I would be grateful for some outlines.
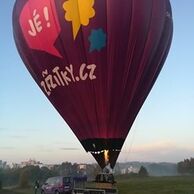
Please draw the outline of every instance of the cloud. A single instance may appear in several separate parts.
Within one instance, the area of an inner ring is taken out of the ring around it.
[[[81,150],[78,148],[60,148],[60,150],[68,151],[72,151]]]
[[[133,152],[143,152],[147,151],[145,152],[150,152],[162,150],[168,150],[174,148],[178,147],[177,146],[176,144],[170,141],[157,141],[159,142],[154,142],[147,144],[143,144],[138,146],[133,149]]]
[[[10,135],[11,138],[20,139],[26,138],[28,136],[16,135]]]
[[[157,141],[159,142],[155,142],[147,144],[142,144],[137,146],[133,146],[130,150],[127,150],[125,147],[124,151],[122,151],[120,159],[123,160],[136,160],[140,161],[157,162],[178,162],[186,158],[189,158],[193,156],[194,152],[194,147],[190,146],[192,147],[187,146],[177,143],[170,141]]]
[[[0,150],[12,150],[16,148],[12,146],[11,146],[2,146],[1,145]]]
[[[36,148],[38,151],[39,152],[50,152],[48,153],[53,152],[53,150],[50,146],[44,145],[37,145]]]
[[[0,131],[3,131],[8,129],[0,127]]]

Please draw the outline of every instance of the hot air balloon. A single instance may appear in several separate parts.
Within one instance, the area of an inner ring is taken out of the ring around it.
[[[16,45],[23,62],[38,85],[72,130],[87,152],[91,153],[102,169],[109,163],[113,169],[124,142],[137,115],[161,70],[166,58],[171,44],[173,27],[171,9],[169,0],[124,0],[120,1],[108,0],[16,0],[13,12],[13,32]]]

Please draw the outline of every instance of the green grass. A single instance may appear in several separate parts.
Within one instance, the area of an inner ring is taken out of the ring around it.
[[[194,177],[182,177],[184,176],[176,177],[149,177],[145,178],[133,177],[126,177],[120,176],[116,178],[118,185],[119,194],[194,194]],[[1,191],[0,190],[0,194],[34,194],[34,192],[32,188],[27,189],[9,188],[10,189],[5,189]]]
[[[118,180],[118,185],[119,193],[122,194],[194,194],[194,177],[149,177],[147,178],[134,178],[122,179]]]
[[[34,194],[34,192],[33,188],[20,189],[18,188],[9,188],[1,190],[0,189],[0,194]]]

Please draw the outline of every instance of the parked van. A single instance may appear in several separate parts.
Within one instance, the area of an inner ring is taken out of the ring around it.
[[[48,178],[44,184],[42,185],[41,190],[41,194],[64,194],[71,193],[72,191],[73,184],[72,181],[71,177],[57,176],[59,177],[52,177]]]

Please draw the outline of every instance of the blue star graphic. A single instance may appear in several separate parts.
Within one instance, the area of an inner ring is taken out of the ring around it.
[[[96,30],[92,29],[91,33],[88,39],[90,42],[90,47],[89,52],[91,52],[95,50],[99,51],[104,47],[106,46],[106,33],[102,30],[104,29],[100,28]]]

